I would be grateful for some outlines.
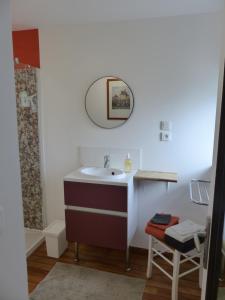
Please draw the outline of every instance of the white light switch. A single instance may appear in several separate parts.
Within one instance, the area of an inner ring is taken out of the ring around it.
[[[161,132],[160,135],[160,141],[171,141],[172,139],[172,134],[169,132]]]
[[[172,122],[170,121],[161,121],[160,124],[160,129],[164,131],[170,131],[172,128]]]

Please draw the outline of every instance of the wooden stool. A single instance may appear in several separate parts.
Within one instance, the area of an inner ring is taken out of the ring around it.
[[[199,269],[199,287],[201,288],[202,281],[203,259],[203,249],[204,247],[202,243],[200,253],[195,249],[190,250],[195,254],[189,255],[182,253],[175,249],[169,246],[164,242],[149,234],[148,262],[147,265],[147,273],[146,275],[148,279],[152,277],[152,266],[154,265],[168,277],[172,280],[172,295],[171,300],[178,300],[178,285],[179,279],[188,274],[194,271]],[[171,275],[157,263],[156,263],[154,259],[156,256],[160,256],[164,260],[173,267],[173,274]],[[189,261],[193,263],[194,267],[185,272],[180,273],[180,264]],[[170,260],[163,254],[164,252],[171,253],[173,257],[172,261]],[[201,258],[199,263],[194,260],[194,258]],[[157,245],[164,250],[161,251],[156,248]],[[180,259],[183,255],[184,259]],[[190,251],[188,253],[190,254]]]

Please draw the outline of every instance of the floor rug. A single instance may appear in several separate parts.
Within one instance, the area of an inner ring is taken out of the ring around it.
[[[84,267],[62,263],[57,263],[45,278],[35,289],[30,296],[30,300],[97,300],[141,300],[145,285],[145,280],[107,272],[100,271]]]

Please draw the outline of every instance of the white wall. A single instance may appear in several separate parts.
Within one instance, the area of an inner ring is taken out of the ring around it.
[[[131,147],[143,149],[143,167],[146,169],[179,172],[179,183],[171,185],[170,191],[166,193],[166,185],[162,183],[144,182],[139,185],[139,227],[133,243],[143,248],[147,246],[144,230],[145,222],[157,211],[165,211],[203,223],[207,209],[189,203],[188,183],[191,178],[207,177],[212,159],[213,138],[219,66],[220,30],[220,17],[216,14],[163,18],[141,21],[67,27],[41,28],[40,33],[41,61],[41,98],[44,146],[46,169],[45,179],[46,185],[47,215],[48,223],[57,218],[63,218],[63,176],[78,166],[78,145],[96,146]],[[133,90],[135,98],[135,108],[131,119],[122,127],[111,130],[104,130],[93,125],[85,113],[84,102],[85,93],[89,85],[97,78],[104,75],[116,75],[126,81]],[[173,140],[167,143],[159,142],[159,120],[170,120],[173,124]]]
[[[18,147],[17,142],[16,112],[15,91],[13,77],[12,51],[11,38],[11,32],[9,8],[9,0],[0,0],[0,63],[1,67],[0,76],[0,138],[1,142],[0,147],[0,209],[3,213],[0,213],[0,299],[5,300],[24,300],[28,299],[27,292],[27,281],[25,255],[25,245],[23,224],[22,211],[20,176]]]

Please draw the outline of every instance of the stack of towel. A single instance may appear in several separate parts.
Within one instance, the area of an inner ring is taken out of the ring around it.
[[[166,229],[166,235],[167,235],[181,242],[185,242],[193,238],[195,234],[204,234],[205,232],[205,226],[197,224],[190,220],[186,220],[181,223],[171,228]]]
[[[175,248],[179,251],[183,253],[185,253],[196,248],[199,253],[201,250],[200,244],[204,242],[205,236],[205,226],[204,226],[197,224],[190,220],[186,220],[176,225],[166,229],[165,234],[165,242],[170,246]]]
[[[175,216],[170,216],[169,219],[167,214],[166,217],[165,219],[169,220],[166,223],[167,223],[166,225],[164,221],[163,218],[164,214],[156,214],[147,224],[145,230],[146,233],[155,237],[161,240],[163,240],[165,237],[165,230],[170,227],[179,223],[179,218]]]

